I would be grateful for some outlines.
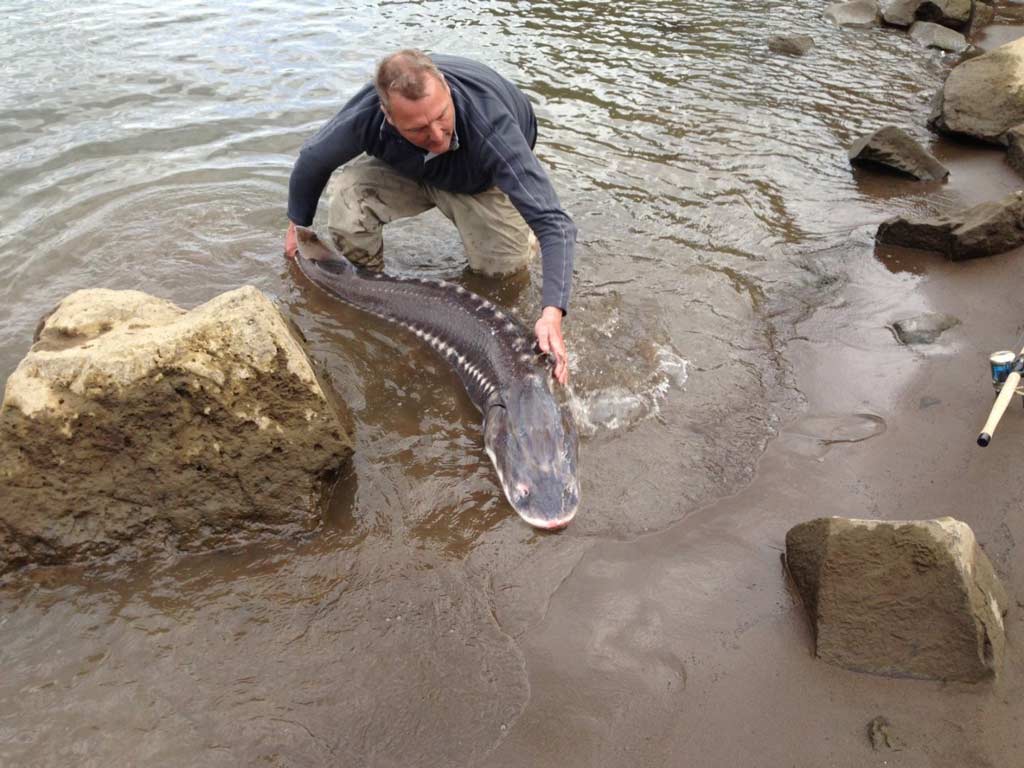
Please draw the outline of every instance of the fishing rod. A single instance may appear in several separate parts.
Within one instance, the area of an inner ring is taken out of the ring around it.
[[[988,418],[977,439],[978,446],[985,447],[990,443],[993,434],[1010,401],[1015,393],[1020,393],[1024,398],[1024,388],[1019,387],[1024,369],[1024,348],[1020,353],[1015,355],[1012,351],[1002,351],[994,353],[990,357],[993,385],[999,392]]]

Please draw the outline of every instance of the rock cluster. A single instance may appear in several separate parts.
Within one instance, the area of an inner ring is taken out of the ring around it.
[[[81,562],[116,552],[135,556],[169,549],[193,550],[246,539],[248,535],[270,528],[307,529],[317,523],[320,496],[352,449],[336,405],[327,399],[304,352],[272,302],[253,287],[228,292],[189,312],[162,300],[134,291],[84,290],[67,297],[42,323],[34,346],[8,380],[0,412],[0,573],[24,564]]]
[[[862,27],[875,26],[882,22],[891,26],[906,28],[918,21],[934,23],[958,30],[972,30],[978,17],[991,20],[993,13],[992,8],[985,3],[972,0],[854,0],[850,2],[836,3],[826,7],[825,17],[841,26]]]

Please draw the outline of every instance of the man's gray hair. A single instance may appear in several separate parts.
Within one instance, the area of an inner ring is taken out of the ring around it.
[[[443,83],[445,78],[432,60],[424,52],[413,49],[404,49],[388,56],[379,62],[374,80],[374,84],[384,110],[390,111],[390,95],[395,92],[407,99],[416,100],[423,98],[426,92],[426,76],[432,76]]]

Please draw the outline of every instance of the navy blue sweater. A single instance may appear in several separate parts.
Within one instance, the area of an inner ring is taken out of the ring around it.
[[[453,193],[475,194],[497,185],[505,193],[537,236],[541,247],[543,267],[542,306],[568,307],[577,228],[561,206],[550,181],[532,150],[537,138],[537,122],[530,102],[520,90],[488,67],[464,58],[436,55],[431,58],[446,77],[455,107],[455,131],[459,146],[425,163],[426,151],[406,141],[385,119],[372,83],[359,91],[337,114],[303,145],[290,177],[288,213],[290,221],[307,227],[312,223],[319,199],[333,171],[363,153],[379,158],[405,176]]]

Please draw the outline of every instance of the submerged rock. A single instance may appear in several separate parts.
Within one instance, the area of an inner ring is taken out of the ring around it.
[[[1005,643],[1003,619],[1008,597],[967,524],[948,517],[932,520],[897,522],[835,518],[816,519],[793,527],[786,535],[786,563],[814,629],[817,656],[826,662],[857,671],[896,676],[976,682],[994,676],[1002,665]]]
[[[927,313],[913,317],[896,321],[892,324],[892,328],[898,340],[904,344],[930,344],[937,340],[942,333],[960,323],[959,319],[951,315],[939,313]]]
[[[1024,80],[1024,37],[978,56],[965,60],[953,68],[936,99],[928,125],[944,133],[965,135],[992,143],[1005,143],[1004,134],[1011,128],[1024,122],[1024,89],[1020,85]]]
[[[862,137],[855,141],[848,151],[850,162],[855,164],[880,166],[910,175],[920,180],[932,181],[946,178],[950,173],[940,162],[905,132],[894,126],[886,126],[871,134]]]
[[[910,27],[909,35],[916,42],[926,47],[935,48],[949,52],[958,53],[965,51],[970,45],[965,36],[954,30],[944,26],[930,22],[916,22]]]
[[[85,290],[69,295],[41,324],[36,343],[8,380],[0,414],[0,574],[22,564],[80,562],[117,551],[135,556],[170,548],[195,550],[245,539],[245,534],[277,526],[308,528],[318,521],[319,496],[352,449],[349,438],[324,394],[301,347],[272,303],[257,290],[248,286],[217,297],[190,312],[136,291]]]
[[[853,2],[837,3],[829,5],[825,11],[826,18],[838,25],[848,27],[872,27],[878,25],[880,16],[877,0],[853,0]]]
[[[812,37],[807,35],[774,35],[768,38],[767,44],[769,49],[774,52],[790,55],[800,56],[805,54],[814,47],[814,41]]]
[[[1017,191],[997,202],[990,201],[950,215],[927,218],[896,217],[883,222],[876,233],[876,240],[880,243],[940,252],[954,261],[1002,253],[1024,245],[1024,191]]]

